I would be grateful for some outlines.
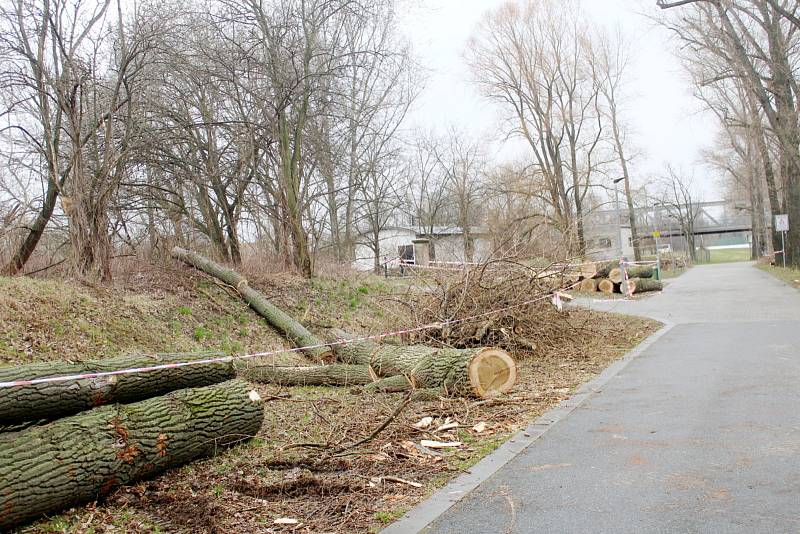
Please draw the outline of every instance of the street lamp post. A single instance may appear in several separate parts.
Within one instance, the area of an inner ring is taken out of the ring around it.
[[[621,259],[623,256],[623,248],[622,227],[620,221],[619,196],[618,182],[624,180],[624,176],[613,180],[615,195],[615,214],[618,233],[619,253],[618,255]]]

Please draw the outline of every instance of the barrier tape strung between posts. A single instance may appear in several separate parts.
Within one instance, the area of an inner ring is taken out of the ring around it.
[[[460,319],[455,319],[428,324],[416,327],[358,337],[350,339],[286,349],[275,350],[250,354],[203,359],[118,370],[86,373],[14,381],[0,382],[0,389],[35,385],[49,383],[55,383],[151,372],[161,370],[216,363],[227,363],[239,360],[244,360],[277,355],[283,353],[293,353],[313,349],[343,345],[355,342],[379,340],[388,337],[441,328],[447,326],[467,322],[509,310],[530,305],[551,298],[557,307],[560,302],[559,292],[569,290],[577,286],[579,282],[552,290],[531,300]]]

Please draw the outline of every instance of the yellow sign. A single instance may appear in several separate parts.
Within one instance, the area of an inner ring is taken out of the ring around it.
[[[661,235],[662,234],[658,231],[654,231],[653,230],[652,235],[655,238],[659,238]]]

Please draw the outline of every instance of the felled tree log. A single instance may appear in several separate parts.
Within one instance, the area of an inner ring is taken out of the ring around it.
[[[587,278],[583,280],[582,279],[579,289],[582,292],[597,292],[597,287],[598,281],[591,278]]]
[[[268,365],[252,367],[240,372],[241,376],[255,382],[279,384],[289,386],[317,385],[334,386],[347,386],[371,384],[379,379],[366,365],[332,364],[321,366],[286,367]]]
[[[337,357],[341,362],[358,365],[368,365],[377,376],[384,377],[405,376],[412,387],[416,389],[444,387],[450,395],[464,395],[482,397],[490,397],[505,393],[512,388],[516,380],[516,366],[512,358],[503,350],[494,348],[455,349],[430,347],[421,345],[399,346],[384,344],[378,344],[368,341],[355,341],[335,346]],[[369,388],[381,387],[370,384]]]
[[[628,281],[630,290],[632,294],[654,291],[660,291],[664,288],[662,282],[657,280],[636,278]]]
[[[588,262],[580,265],[580,276],[584,279],[592,279],[597,275],[598,267],[597,263],[592,262]]]
[[[612,269],[620,267],[618,262],[608,262],[606,263],[601,263],[597,264],[597,268],[595,273],[594,278],[598,279],[607,278]]]
[[[605,278],[598,281],[598,290],[604,293],[609,294],[613,294],[615,289],[615,284],[610,280]]]
[[[647,265],[643,266],[630,266],[627,268],[628,278],[651,278],[655,275],[655,270],[652,266]]]
[[[234,380],[203,388],[185,389],[134,404],[105,406],[16,433],[0,435],[0,530],[6,530],[45,514],[57,512],[67,507],[103,496],[119,485],[124,485],[217,452],[221,448],[256,435],[264,418],[260,397],[242,381]]]
[[[129,374],[0,388],[0,426],[13,425],[34,420],[59,418],[110,403],[129,403],[161,395],[178,389],[204,386],[229,380],[235,377],[235,370],[232,362],[213,362]],[[87,361],[75,364],[55,362],[0,367],[0,382],[10,382],[60,376],[77,375],[96,371],[103,372],[134,368],[147,368],[153,366],[188,361],[204,360],[225,356],[221,353],[132,355],[94,361]]]
[[[178,247],[172,249],[172,256],[208,274],[217,278],[234,287],[246,302],[275,328],[288,338],[298,347],[313,347],[304,350],[308,355],[319,361],[328,362],[332,360],[333,352],[324,342],[287,314],[275,306],[259,292],[249,287],[245,278],[234,271],[193,252]]]
[[[627,268],[627,275],[629,279],[634,278],[651,278],[654,272],[652,267],[648,266],[631,266]],[[624,280],[624,276],[621,268],[617,267],[609,272],[608,278],[615,283],[619,284]]]
[[[309,384],[342,386],[364,384],[365,391],[379,391],[390,392],[414,389],[434,389],[444,395],[488,397],[496,396],[511,390],[516,380],[516,366],[512,358],[503,350],[492,348],[460,349],[431,347],[422,345],[401,346],[354,340],[342,345],[334,345],[337,357],[341,364],[295,368],[266,366],[254,368],[246,372],[245,377],[256,381],[292,385]],[[335,330],[341,339],[348,339],[352,336]]]

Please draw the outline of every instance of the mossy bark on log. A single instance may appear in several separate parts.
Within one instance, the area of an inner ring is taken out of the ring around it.
[[[660,291],[663,289],[663,285],[661,281],[656,280],[652,279],[646,279],[636,278],[629,281],[631,292],[634,294],[652,291]]]
[[[275,328],[288,338],[297,347],[314,347],[305,349],[306,354],[319,361],[330,362],[333,354],[330,347],[325,346],[323,341],[309,331],[296,320],[274,305],[259,292],[249,287],[245,278],[234,271],[198,254],[175,246],[172,251],[172,256],[208,274],[217,278],[234,287],[246,302]]]
[[[263,409],[259,397],[243,381],[233,380],[218,385],[182,390],[133,404],[105,406],[12,434],[0,435],[0,530],[6,530],[46,514],[57,512],[67,507],[101,497],[115,488],[215,453],[221,448],[257,434],[263,419]]]
[[[598,290],[604,293],[609,294],[614,294],[614,283],[610,280],[606,278],[598,280]]]
[[[284,367],[268,365],[252,367],[240,372],[242,377],[255,382],[277,384],[291,386],[316,385],[337,386],[348,386],[369,384],[379,379],[367,365],[333,364],[329,365],[301,367]]]
[[[59,418],[109,403],[129,403],[165,394],[178,389],[206,386],[235,378],[235,370],[232,362],[214,362],[129,374],[18,386],[0,389],[0,426],[13,425],[33,420]],[[145,368],[159,365],[224,357],[223,353],[176,354],[130,355],[101,360],[75,363],[50,362],[0,367],[0,382],[8,382],[98,372],[116,371],[131,368]]]
[[[487,397],[505,393],[513,387],[516,379],[516,366],[510,356],[503,350],[491,348],[457,349],[451,348],[438,348],[421,345],[399,346],[384,344],[378,344],[368,341],[351,341],[346,344],[334,346],[339,360],[345,363],[357,365],[369,365],[376,375],[383,377],[403,376],[408,378],[415,389],[434,388],[444,388],[450,395],[469,395],[481,397]]]
[[[652,278],[656,272],[652,266],[628,266],[627,269],[628,278]]]
[[[654,273],[653,268],[649,266],[630,266],[626,268],[627,272],[627,276],[629,279],[634,278],[651,278]],[[621,268],[617,267],[610,271],[608,277],[613,282],[618,284],[623,282],[624,276]]]

